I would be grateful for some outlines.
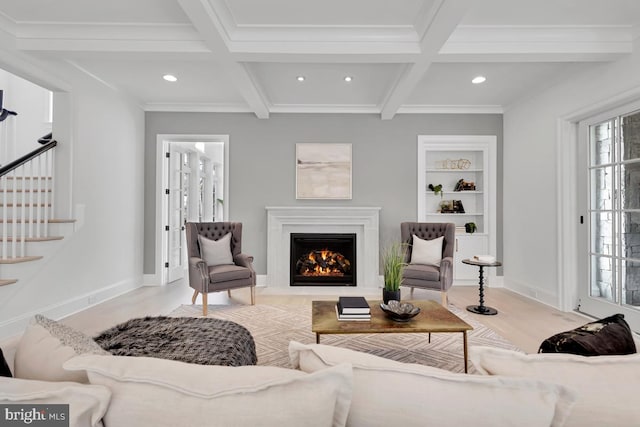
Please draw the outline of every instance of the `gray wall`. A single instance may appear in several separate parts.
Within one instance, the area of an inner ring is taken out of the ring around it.
[[[417,135],[442,134],[496,135],[498,144],[497,257],[502,260],[502,180],[503,127],[502,114],[462,114],[398,115],[392,120],[381,120],[378,115],[346,114],[273,114],[266,121],[247,113],[180,113],[146,112],[145,161],[145,239],[144,274],[155,274],[155,241],[156,227],[155,216],[157,190],[156,183],[157,134],[228,134],[230,138],[230,193],[227,200],[230,210],[230,220],[243,222],[243,252],[254,255],[254,265],[259,275],[266,273],[266,206],[381,206],[380,221],[381,244],[400,237],[399,222],[415,220],[417,212]],[[341,142],[352,143],[353,159],[353,199],[347,201],[295,200],[295,144],[299,142]]]

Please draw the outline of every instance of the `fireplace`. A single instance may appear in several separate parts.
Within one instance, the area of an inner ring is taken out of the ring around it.
[[[290,286],[356,286],[356,234],[332,233],[290,233],[291,244],[290,269]]]

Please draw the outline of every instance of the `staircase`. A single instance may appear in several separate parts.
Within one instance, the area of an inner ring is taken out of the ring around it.
[[[0,168],[0,287],[15,284],[28,271],[21,265],[41,261],[45,254],[52,251],[51,244],[64,238],[63,224],[73,224],[74,220],[53,219],[54,205],[54,149],[58,143],[54,140],[50,140],[34,151]]]

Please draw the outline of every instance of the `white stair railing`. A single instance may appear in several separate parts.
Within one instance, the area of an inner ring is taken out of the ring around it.
[[[0,192],[2,203],[0,219],[2,223],[2,240],[0,260],[6,260],[26,256],[25,244],[28,238],[49,237],[49,229],[48,225],[51,219],[54,205],[54,167],[55,161],[53,148],[57,145],[56,141],[52,140],[30,153],[0,168]]]

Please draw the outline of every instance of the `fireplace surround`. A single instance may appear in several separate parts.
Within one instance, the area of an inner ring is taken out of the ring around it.
[[[266,286],[272,288],[292,289],[290,285],[290,233],[352,233],[356,235],[356,243],[355,248],[357,256],[356,288],[379,288],[381,283],[379,272],[379,207],[346,207],[287,206],[283,207],[266,207],[267,215],[267,274],[265,280]],[[300,290],[306,289],[303,285]]]

